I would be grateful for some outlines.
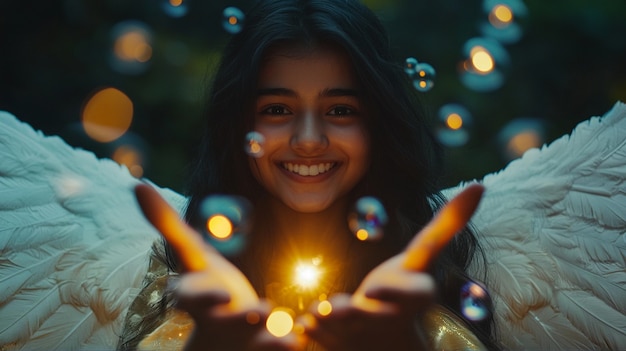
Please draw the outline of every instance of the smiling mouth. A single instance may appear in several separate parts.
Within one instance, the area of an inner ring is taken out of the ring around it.
[[[311,165],[298,164],[287,162],[283,162],[282,166],[284,169],[301,176],[316,176],[323,173],[327,172],[336,166],[337,162],[329,162]]]

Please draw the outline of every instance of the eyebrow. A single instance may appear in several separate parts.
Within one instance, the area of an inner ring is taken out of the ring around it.
[[[359,97],[360,95],[358,90],[349,88],[326,88],[319,93],[319,97],[339,97],[344,96]],[[257,90],[257,97],[264,96],[279,96],[294,97],[298,97],[298,94],[293,90],[286,88],[263,88]]]

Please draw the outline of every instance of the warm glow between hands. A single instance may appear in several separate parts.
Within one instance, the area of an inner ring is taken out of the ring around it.
[[[320,269],[314,265],[301,263],[296,266],[295,273],[294,281],[297,286],[304,288],[310,288],[314,287],[318,285],[321,274]]]
[[[325,301],[322,301],[318,304],[317,309],[318,313],[322,316],[326,316],[330,314],[332,311],[332,307],[331,303],[327,300],[323,300]]]
[[[283,337],[289,334],[292,330],[294,326],[294,319],[288,311],[279,308],[274,310],[269,316],[266,321],[266,327],[269,332],[273,335],[277,337]]]

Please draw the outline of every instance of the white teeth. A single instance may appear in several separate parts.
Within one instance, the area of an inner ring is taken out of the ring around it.
[[[326,172],[335,166],[335,163],[321,163],[317,165],[311,165],[309,166],[301,164],[283,163],[282,166],[291,172],[298,174],[302,176],[315,176]]]

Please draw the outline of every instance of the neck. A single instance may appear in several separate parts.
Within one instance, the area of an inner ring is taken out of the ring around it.
[[[288,250],[300,255],[310,256],[325,255],[343,255],[347,246],[351,241],[350,232],[347,225],[348,205],[345,200],[340,200],[321,212],[305,213],[295,211],[271,196],[267,202],[267,215],[270,216],[269,225],[267,229],[273,231],[273,237],[281,244],[276,247],[281,251]]]

